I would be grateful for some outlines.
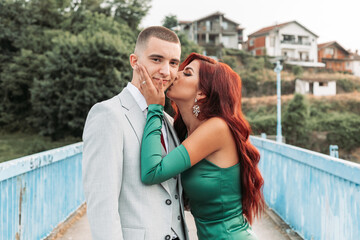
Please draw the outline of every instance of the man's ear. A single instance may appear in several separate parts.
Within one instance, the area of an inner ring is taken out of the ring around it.
[[[134,54],[131,54],[129,58],[130,62],[132,68],[134,69],[134,66],[137,64],[138,60],[138,56],[137,55],[133,53]]]

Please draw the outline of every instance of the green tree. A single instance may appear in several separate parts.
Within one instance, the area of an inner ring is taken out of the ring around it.
[[[284,134],[286,138],[286,142],[290,144],[302,147],[306,147],[307,145],[309,134],[308,124],[309,118],[309,113],[307,104],[303,95],[299,94],[295,94],[293,98],[289,103],[283,115],[282,125]]]
[[[54,139],[62,138],[67,135],[80,136],[87,113],[92,105],[97,102],[107,99],[117,94],[123,88],[130,78],[130,68],[128,57],[133,47],[128,42],[124,42],[120,35],[113,35],[107,32],[98,31],[94,34],[89,34],[85,32],[79,35],[65,34],[54,39],[54,48],[45,54],[47,60],[45,65],[42,79],[36,80],[31,91],[32,95],[31,100],[34,114],[29,119],[34,126],[39,129],[41,135],[49,135]]]
[[[45,63],[45,59],[41,55],[35,54],[29,50],[22,50],[20,56],[14,57],[13,63],[7,64],[1,75],[2,82],[0,86],[4,94],[2,103],[0,109],[0,125],[7,125],[7,130],[13,130],[24,129],[27,125],[25,119],[31,113],[30,90],[33,84],[33,81],[41,76],[41,70]]]
[[[173,29],[171,28],[178,26],[178,22],[177,17],[176,15],[171,14],[166,16],[165,17],[162,21],[162,25],[165,27],[169,29]]]
[[[203,48],[194,42],[188,39],[188,37],[183,33],[179,33],[178,36],[181,43],[181,60],[183,61],[190,53],[194,52],[198,53],[202,53],[203,52]]]
[[[125,21],[131,29],[136,30],[138,27],[141,21],[146,15],[151,7],[150,2],[152,1],[150,0],[110,0],[106,2],[111,6],[111,8],[115,9],[114,14],[114,19],[118,21]]]

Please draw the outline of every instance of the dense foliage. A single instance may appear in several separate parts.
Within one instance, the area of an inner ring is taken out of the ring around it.
[[[329,145],[338,145],[340,150],[340,157],[348,160],[360,161],[356,154],[356,150],[360,147],[360,102],[358,93],[355,93],[352,97],[347,95],[343,96],[340,95],[328,98],[327,100],[319,98],[305,97],[301,95],[294,95],[293,99],[282,101],[282,131],[287,143],[327,154],[329,153]],[[244,101],[243,106],[243,111],[249,122],[255,135],[259,135],[262,133],[269,135],[276,135],[276,101],[273,97],[271,100],[264,97],[263,99],[259,98],[259,101]]]
[[[294,98],[290,101],[285,110],[283,114],[282,122],[283,134],[285,137],[287,143],[298,146],[305,147],[308,141],[309,137],[309,125],[308,127],[309,115],[308,106],[305,102],[304,96],[299,94],[295,94]]]

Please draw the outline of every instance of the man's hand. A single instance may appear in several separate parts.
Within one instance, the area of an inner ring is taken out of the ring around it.
[[[148,105],[153,104],[159,104],[164,106],[165,104],[165,99],[164,88],[162,82],[163,81],[159,81],[154,85],[145,67],[137,63],[137,65],[135,65],[135,71],[137,71],[140,77],[140,91],[143,95],[145,98]]]

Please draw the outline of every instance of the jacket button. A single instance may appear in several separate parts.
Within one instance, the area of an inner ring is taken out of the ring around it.
[[[165,240],[170,240],[171,238],[171,236],[170,235],[166,235],[165,238]]]
[[[181,218],[180,215],[176,218],[180,221]]]
[[[168,205],[171,205],[172,201],[169,199],[168,199],[164,202]]]
[[[176,193],[175,198],[176,199],[178,199],[178,195]]]

